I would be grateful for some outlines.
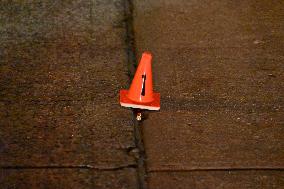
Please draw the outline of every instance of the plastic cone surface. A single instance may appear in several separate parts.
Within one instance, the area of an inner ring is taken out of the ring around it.
[[[146,102],[144,103],[150,102],[154,100],[153,97],[152,78],[152,71],[151,67],[152,55],[148,53],[143,53],[141,60],[139,64],[133,80],[130,87],[128,94],[128,98],[136,102]]]
[[[152,60],[152,55],[148,52],[144,52],[142,55],[141,59],[130,87],[129,91],[125,90],[121,90],[120,93],[120,102],[122,106],[136,108],[154,110],[158,110],[160,107],[160,94],[158,93],[153,93],[152,72],[151,64]]]

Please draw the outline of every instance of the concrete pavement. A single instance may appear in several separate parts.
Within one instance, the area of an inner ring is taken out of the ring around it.
[[[52,1],[45,0],[40,2],[22,1],[1,1],[0,7],[0,188],[161,188],[280,188],[284,187],[283,130],[283,71],[284,5],[282,1],[258,1],[254,0],[241,2],[224,0],[214,1],[180,0],[174,1],[166,0],[124,1],[120,0],[106,1],[102,0]],[[134,122],[131,110],[120,107],[118,103],[118,93],[120,88],[128,88],[130,76],[134,73],[135,51],[138,59],[144,50],[150,50],[153,54],[154,89],[161,93],[161,111],[148,113],[145,120],[139,124]]]
[[[153,52],[154,88],[161,93],[161,111],[152,113],[143,123],[143,132],[149,188],[281,188],[284,184],[283,175],[284,161],[283,150],[284,146],[283,129],[283,95],[284,89],[283,62],[284,18],[283,1],[230,1],[226,0],[216,1],[172,1],[168,0],[142,1],[136,0],[134,4],[134,32],[138,54],[146,50]]]
[[[128,86],[128,75],[126,45],[125,41],[126,35],[124,16],[124,1],[79,0],[81,1],[1,1],[0,9],[0,99],[0,188],[137,188],[137,181],[135,145],[133,130],[132,111],[119,107],[118,100],[119,88]]]

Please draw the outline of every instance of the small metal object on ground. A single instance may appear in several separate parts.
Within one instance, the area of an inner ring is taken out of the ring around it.
[[[141,121],[142,119],[142,113],[140,112],[139,111],[136,115],[136,119],[137,121]]]

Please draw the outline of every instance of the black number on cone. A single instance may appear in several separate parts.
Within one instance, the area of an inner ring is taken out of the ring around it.
[[[145,89],[146,85],[145,87],[146,81],[146,74],[142,75],[142,78],[143,82],[141,95],[144,96],[145,96]]]

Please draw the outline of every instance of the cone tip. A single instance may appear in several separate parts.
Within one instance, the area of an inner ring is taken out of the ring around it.
[[[151,59],[152,59],[152,54],[150,53],[152,52],[147,51],[143,52],[142,57],[142,58]]]

